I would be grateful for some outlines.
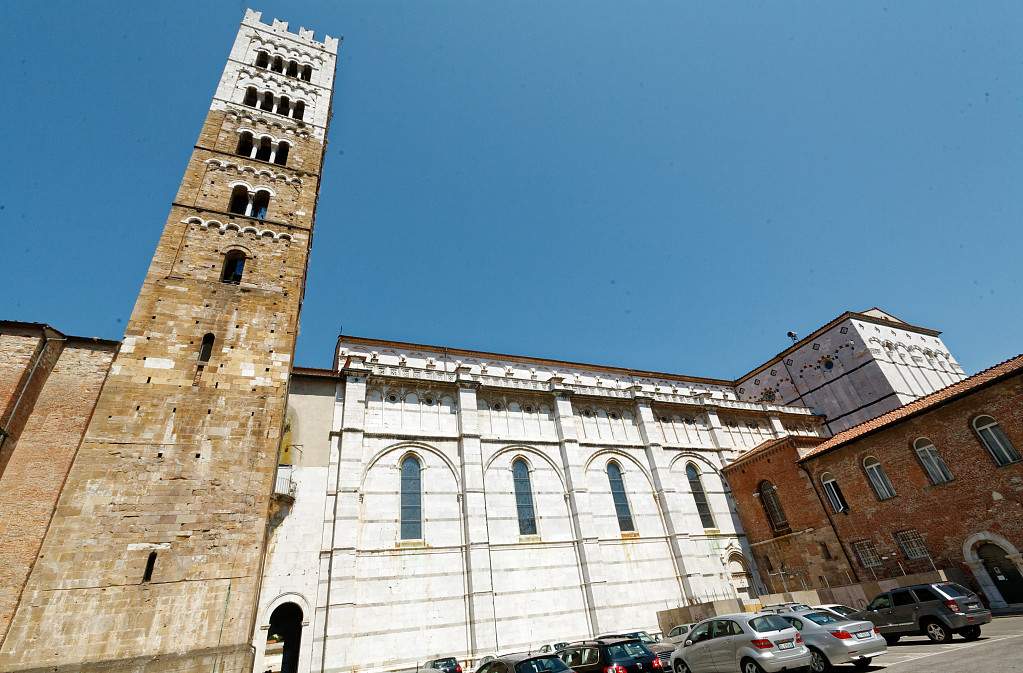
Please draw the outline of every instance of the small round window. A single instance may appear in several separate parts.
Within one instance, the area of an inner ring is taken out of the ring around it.
[[[433,398],[429,397],[425,398],[424,402],[426,406],[431,406],[435,403],[434,402]]]
[[[609,415],[612,420],[617,420],[618,418],[618,414],[616,413],[612,413]]]
[[[833,361],[829,358],[824,360],[823,365],[826,370],[829,370],[833,369],[834,365]]]
[[[502,406],[500,403],[496,403],[498,404],[494,404],[493,409],[496,411],[501,411],[503,407]]]
[[[392,394],[387,397],[389,402],[397,402],[398,399],[396,395]]]
[[[533,407],[528,405],[524,407],[524,411],[527,413],[532,413],[533,411]]]

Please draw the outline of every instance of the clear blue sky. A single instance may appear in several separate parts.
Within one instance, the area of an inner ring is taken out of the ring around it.
[[[1020,273],[1023,247],[1023,2],[717,2],[332,0],[328,2],[261,2],[254,9],[344,38],[297,363],[328,367],[339,325],[345,333],[713,376],[737,376],[785,346],[787,329],[805,333],[843,311],[879,305],[911,322],[936,327],[969,372],[1023,350]],[[120,338],[245,6],[236,2],[18,2],[3,3],[0,37],[6,158],[0,198],[2,318],[48,322],[69,333]]]

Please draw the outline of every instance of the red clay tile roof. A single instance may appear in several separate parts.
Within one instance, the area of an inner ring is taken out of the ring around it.
[[[944,404],[985,386],[997,380],[1023,371],[1023,353],[969,377],[904,405],[896,409],[864,422],[843,431],[821,444],[800,460],[804,461],[841,446],[861,437],[871,434],[895,423]]]

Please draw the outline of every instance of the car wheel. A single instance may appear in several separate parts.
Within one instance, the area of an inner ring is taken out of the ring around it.
[[[854,667],[858,670],[863,670],[867,669],[870,665],[872,658],[866,657],[857,660],[853,662]]]
[[[981,633],[981,627],[974,625],[975,626],[970,626],[963,629],[959,632],[962,637],[967,640],[975,640],[980,637]]]
[[[810,648],[811,658],[810,670],[814,673],[830,673],[832,670],[832,665],[825,655],[820,651],[814,648]]]
[[[883,635],[884,638],[887,644],[890,646],[894,645],[899,642],[901,636],[897,636]]]
[[[936,621],[930,621],[925,626],[925,633],[932,642],[941,643],[945,643],[951,640],[952,635],[950,630],[940,622]]]
[[[754,660],[750,659],[744,659],[741,663],[741,673],[764,673],[763,669]]]
[[[673,668],[674,668],[675,673],[690,673],[690,670],[686,664],[680,659],[675,661]]]

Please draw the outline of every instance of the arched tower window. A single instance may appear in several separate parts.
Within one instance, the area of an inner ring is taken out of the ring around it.
[[[249,203],[249,193],[247,188],[242,185],[236,185],[232,190],[228,209],[231,214],[246,215]]]
[[[528,465],[524,459],[518,458],[513,462],[512,467],[519,531],[520,535],[536,535],[537,531],[534,506]]]
[[[225,255],[221,279],[222,282],[232,284],[239,284],[243,274],[246,257],[245,253],[240,250],[232,250]]]
[[[258,219],[263,219],[266,217],[270,200],[270,193],[265,190],[259,190],[255,192],[252,202],[251,216]]]
[[[896,493],[883,467],[877,458],[872,456],[868,456],[863,463],[864,468],[871,486],[879,500],[885,500],[894,497]]]
[[[256,55],[255,66],[262,68],[267,68],[269,63],[269,53],[262,51],[258,51]]]
[[[298,77],[298,63],[294,61],[289,61],[287,66],[287,70],[286,75],[293,77]]]
[[[282,56],[274,56],[272,63],[271,70],[275,72],[282,73],[284,69]]]
[[[272,143],[269,137],[264,136],[260,139],[258,149],[255,156],[256,159],[264,161],[269,161],[272,153]]]
[[[993,417],[982,415],[973,420],[973,426],[984,445],[990,453],[998,466],[1006,465],[1021,460],[1020,455]]]
[[[239,142],[236,150],[236,154],[246,157],[251,157],[253,148],[253,135],[248,132],[242,132],[239,137]]]
[[[290,146],[288,142],[284,141],[280,141],[277,145],[276,153],[274,157],[273,162],[282,166],[287,164]]]
[[[769,481],[765,480],[760,483],[758,490],[761,503],[773,531],[777,533],[789,530],[789,524],[781,504],[775,485]]]
[[[692,462],[686,465],[686,473],[701,522],[704,528],[716,528],[711,510],[708,504],[705,492],[703,487],[699,470]]]
[[[279,99],[277,109],[277,113],[284,116],[288,116],[290,108],[290,99],[286,96],[281,96]]]
[[[306,81],[311,81],[312,71],[312,67],[309,65],[305,65],[302,70],[301,78]]]
[[[295,103],[293,111],[293,117],[297,120],[303,120],[305,111],[305,102],[299,101]]]
[[[630,507],[626,494],[622,470],[619,464],[614,461],[610,461],[607,466],[607,472],[612,496],[620,529],[623,532],[633,532],[635,529]]]
[[[265,111],[272,111],[274,106],[274,98],[271,92],[268,91],[263,93],[262,100],[261,109]]]
[[[198,358],[198,362],[201,367],[208,364],[211,358],[215,339],[214,335],[211,333],[206,333],[201,342]]]
[[[252,107],[256,107],[258,100],[258,93],[256,87],[247,87],[243,100],[243,104]]]
[[[923,466],[928,477],[932,483],[936,485],[952,481],[953,476],[941,457],[936,448],[930,440],[926,438],[920,438],[914,442],[914,448],[920,461]]]
[[[400,488],[400,536],[402,540],[417,540],[422,539],[422,505],[421,482],[421,465],[419,459],[410,455],[403,459],[400,466],[401,481]]]

